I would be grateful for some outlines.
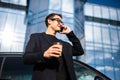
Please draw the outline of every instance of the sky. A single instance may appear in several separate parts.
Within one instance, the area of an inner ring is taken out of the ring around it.
[[[103,5],[116,8],[120,8],[120,0],[87,0],[87,2],[89,2],[97,4]]]

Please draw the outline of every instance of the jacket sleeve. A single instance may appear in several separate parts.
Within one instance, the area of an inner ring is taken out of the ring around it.
[[[32,34],[30,37],[30,39],[27,44],[25,50],[24,54],[23,55],[23,60],[24,64],[32,64],[41,63],[45,61],[43,57],[43,53],[42,50],[37,50],[36,46],[37,47],[39,43],[38,41],[38,37],[36,35]],[[40,47],[40,46],[39,45],[39,47]]]
[[[78,56],[84,54],[84,51],[79,40],[75,35],[72,30],[69,34],[67,34],[68,39],[72,42],[72,46],[73,56]]]

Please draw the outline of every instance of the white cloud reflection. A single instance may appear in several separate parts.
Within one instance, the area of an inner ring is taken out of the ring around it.
[[[113,71],[114,68],[115,71],[119,71],[120,69],[117,67],[113,68],[115,67],[109,66],[104,66],[106,67],[102,66],[99,66],[95,68],[100,71],[101,71],[105,69],[107,71]]]

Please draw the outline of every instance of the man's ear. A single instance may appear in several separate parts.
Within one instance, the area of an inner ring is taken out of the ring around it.
[[[47,20],[49,25],[50,25],[52,21],[49,19]]]

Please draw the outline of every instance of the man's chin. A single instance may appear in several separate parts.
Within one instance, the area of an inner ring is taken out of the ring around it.
[[[60,32],[60,30],[56,30],[55,32]]]

